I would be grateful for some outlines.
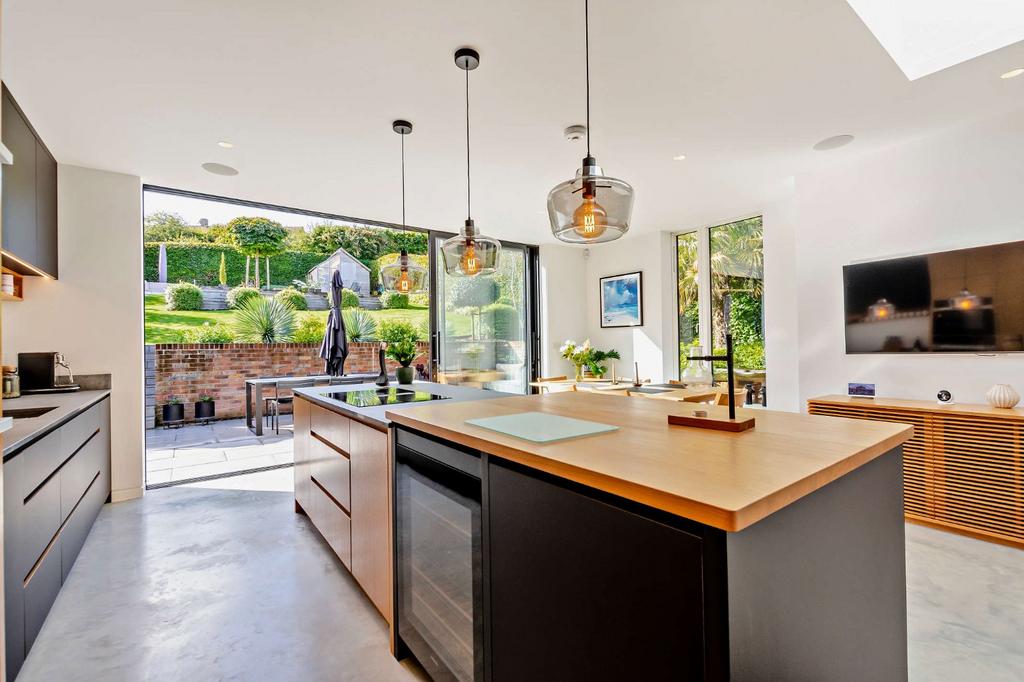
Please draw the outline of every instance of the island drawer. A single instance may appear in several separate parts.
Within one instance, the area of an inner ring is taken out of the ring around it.
[[[324,488],[314,475],[312,479],[312,484],[310,507],[307,512],[316,527],[332,549],[346,567],[351,569],[351,522],[348,513],[340,506],[336,502]]]
[[[350,461],[348,456],[332,446],[324,442],[319,435],[313,434],[308,443],[311,475],[325,491],[335,499],[339,505],[347,511],[351,510],[350,499]]]
[[[324,408],[310,404],[310,427],[312,432],[348,455],[350,451],[350,424],[349,419]]]

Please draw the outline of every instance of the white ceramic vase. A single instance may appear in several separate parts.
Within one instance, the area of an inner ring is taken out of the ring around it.
[[[1015,407],[1020,400],[1020,395],[1010,386],[1006,384],[996,384],[986,392],[986,397],[988,401],[993,407],[1009,409]]]

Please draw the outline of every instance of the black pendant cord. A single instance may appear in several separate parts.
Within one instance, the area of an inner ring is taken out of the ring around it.
[[[470,163],[470,109],[469,86],[469,69],[465,69],[466,79],[466,146],[467,168],[467,219],[471,221],[471,186]]]
[[[586,126],[587,148],[587,158],[591,157],[591,144],[590,101],[589,55],[589,0],[585,0],[585,57],[586,101]]]
[[[400,134],[401,142],[401,173],[402,177],[401,180],[402,202],[402,225],[404,229],[406,226],[406,206],[405,183],[405,168],[404,145],[404,140],[405,134]]]

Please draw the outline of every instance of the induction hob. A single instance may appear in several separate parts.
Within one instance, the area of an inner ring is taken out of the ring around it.
[[[325,398],[330,398],[354,407],[369,407],[449,399],[451,396],[444,396],[431,393],[402,388],[388,387],[383,387],[378,389],[370,389],[350,391],[337,391],[325,394]]]

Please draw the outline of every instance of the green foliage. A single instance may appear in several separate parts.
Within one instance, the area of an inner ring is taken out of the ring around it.
[[[182,335],[185,343],[208,344],[226,344],[233,343],[235,339],[235,333],[231,328],[223,324],[211,324],[208,322],[200,326],[185,330]]]
[[[382,307],[386,309],[405,309],[409,308],[409,295],[391,291],[385,291],[379,298]]]
[[[220,264],[218,274],[218,280],[221,287],[226,287],[228,282],[227,275],[226,260],[225,253],[221,251]]]
[[[745,343],[734,343],[734,365],[736,369],[755,370],[765,370],[765,354],[764,343],[760,341]],[[725,371],[727,367],[725,361],[713,363],[717,376],[718,370]],[[714,355],[725,355],[725,348],[717,348],[713,350]]]
[[[299,311],[308,310],[308,305],[305,296],[301,292],[292,287],[288,287],[276,293],[274,298],[294,310]]]
[[[242,307],[249,301],[262,297],[259,291],[251,287],[239,286],[229,290],[226,296],[226,302],[229,308],[234,309],[238,309]]]
[[[369,279],[370,293],[375,293],[380,292],[382,288],[380,274],[380,267],[376,259],[368,261],[360,261],[369,268]]]
[[[358,308],[360,303],[358,294],[351,289],[343,288],[341,294],[341,308]]]
[[[354,257],[368,266],[382,254],[397,252],[404,248],[411,254],[427,254],[427,235],[424,233],[381,228],[336,225],[325,223],[313,226],[302,242],[312,251],[324,255],[332,253],[339,248],[343,248]]]
[[[429,307],[429,293],[425,292],[418,292],[409,295],[409,303],[410,307],[426,308]]]
[[[734,345],[755,343],[762,342],[763,337],[762,330],[762,298],[754,296],[747,292],[736,292],[731,295],[731,312],[730,327],[734,340]]]
[[[375,259],[380,269],[387,265],[397,262],[400,257],[400,251],[397,251],[384,254]],[[409,253],[409,259],[411,263],[417,264],[426,269],[429,263],[429,257],[425,251],[422,253]]]
[[[228,223],[228,227],[239,249],[243,254],[255,257],[268,257],[278,255],[284,251],[284,242],[289,232],[281,224],[268,218],[239,216],[233,219]]]
[[[522,327],[519,312],[515,307],[501,303],[494,303],[482,308],[482,319],[486,328],[486,333],[496,339],[505,340],[520,340],[522,336]]]
[[[236,247],[196,242],[192,243],[167,243],[168,281],[194,281],[201,285],[217,286],[220,282],[220,266],[222,254],[224,256],[227,282],[237,284],[244,280],[246,257]],[[318,254],[287,251],[273,258],[271,277],[274,284],[287,285],[296,279],[305,280],[308,271],[324,259]],[[144,249],[144,273],[146,281],[158,281],[159,244],[147,242]]]
[[[378,326],[377,335],[378,339],[387,343],[396,343],[402,341],[410,341],[415,342],[419,336],[419,332],[414,324],[410,322],[402,320],[384,320]]]
[[[181,283],[169,285],[165,292],[165,299],[167,303],[167,310],[182,311],[193,311],[201,309],[203,300],[201,291],[199,287],[193,284],[184,282],[179,282]]]
[[[186,224],[181,216],[175,213],[165,212],[155,212],[144,216],[144,239],[148,242],[182,242],[186,241],[207,242],[211,241],[211,237],[204,229],[190,226]]]
[[[298,320],[293,337],[294,343],[317,343],[321,342],[325,334],[326,328],[326,319],[318,315],[304,315]]]
[[[342,314],[346,330],[346,336],[349,342],[353,342],[370,341],[374,339],[378,331],[378,324],[368,312],[358,309],[344,310]]]
[[[260,296],[246,302],[235,313],[234,327],[238,341],[244,343],[285,343],[291,341],[295,330],[295,314],[293,310],[279,301]]]
[[[581,368],[586,368],[593,374],[600,377],[604,375],[606,368],[602,363],[610,359],[621,359],[619,353],[613,349],[605,351],[592,348],[588,339],[581,346],[572,341],[566,341],[561,348],[561,356],[571,362],[577,369],[577,375]]]
[[[404,367],[408,367],[418,354],[418,350],[415,341],[407,339],[402,339],[388,344],[386,351],[386,355],[394,360]]]
[[[461,277],[451,279],[448,285],[448,298],[453,308],[468,308],[473,307],[480,308],[495,302],[499,296],[499,288],[497,282],[491,277]]]

